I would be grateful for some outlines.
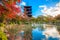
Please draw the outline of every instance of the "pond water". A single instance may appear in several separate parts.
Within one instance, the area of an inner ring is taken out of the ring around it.
[[[37,29],[33,29],[32,32],[32,40],[58,40],[60,39],[56,38],[50,37],[47,39],[46,38],[45,34],[44,36],[43,33],[44,31],[43,30],[39,30],[39,28],[35,28]]]
[[[32,34],[32,38],[33,36],[32,40],[41,40],[45,39],[45,35],[43,35],[43,31],[41,30],[42,31],[38,30],[38,28],[34,29],[33,28]]]
[[[50,36],[47,38],[45,37],[47,36],[42,33],[46,30],[42,30],[40,27],[43,25],[39,25],[41,26],[36,28],[32,30],[32,40],[60,40],[60,38]],[[52,32],[54,32],[53,30]],[[22,34],[24,34],[23,32]],[[55,29],[54,28],[54,30],[55,30]],[[50,32],[51,32],[51,31],[50,30]]]

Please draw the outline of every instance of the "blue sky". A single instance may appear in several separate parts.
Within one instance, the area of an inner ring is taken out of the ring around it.
[[[54,7],[59,1],[60,3],[60,0],[21,0],[21,4],[19,5],[28,6],[26,5],[31,6],[32,6],[32,15],[36,17],[43,14],[41,11],[43,8],[39,8],[39,6],[45,5],[49,8],[50,7]],[[22,4],[22,2],[23,2],[23,3]]]

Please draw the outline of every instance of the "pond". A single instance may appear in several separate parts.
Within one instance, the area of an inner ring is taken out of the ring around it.
[[[32,40],[54,40],[59,40],[59,38],[54,38],[50,36],[48,39],[46,39],[46,36],[44,35],[43,34],[44,31],[43,30],[39,30],[39,28],[35,28],[37,29],[33,29],[32,34]]]
[[[37,27],[33,29],[32,32],[32,40],[60,40],[60,38],[50,36],[47,38],[45,37],[47,36],[42,33],[46,30],[41,30],[41,28],[39,27]],[[40,24],[40,26],[41,26],[41,25]]]
[[[47,39],[45,35],[43,34],[44,30],[40,30],[40,28],[36,28],[32,30],[32,40],[56,40],[60,40],[59,38],[49,36],[48,39]],[[23,36],[23,33],[22,34]]]
[[[43,35],[43,30],[40,31],[37,27],[36,29],[33,29],[32,34],[32,38],[33,36],[32,40],[41,40],[45,39],[45,35]]]

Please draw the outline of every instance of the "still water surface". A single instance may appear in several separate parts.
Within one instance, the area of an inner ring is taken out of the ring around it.
[[[56,38],[50,37],[47,39],[46,38],[45,34],[44,36],[43,33],[44,31],[43,30],[39,30],[39,28],[35,28],[37,29],[33,29],[32,32],[32,40],[58,40],[60,39]]]

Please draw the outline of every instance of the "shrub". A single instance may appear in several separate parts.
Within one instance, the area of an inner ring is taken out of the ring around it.
[[[7,40],[7,38],[4,32],[0,31],[0,40]]]

